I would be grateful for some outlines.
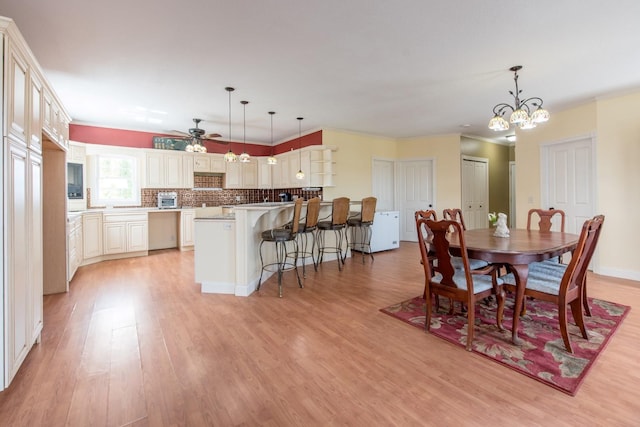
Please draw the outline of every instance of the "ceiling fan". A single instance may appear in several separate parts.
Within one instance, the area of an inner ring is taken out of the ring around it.
[[[222,135],[215,133],[205,134],[205,130],[198,127],[198,126],[202,119],[198,118],[192,118],[195,124],[195,128],[191,128],[187,131],[189,132],[175,131],[174,132],[185,136],[180,139],[188,140],[189,144],[185,147],[185,151],[198,152],[207,152],[206,148],[203,144],[204,141],[213,142],[223,144],[227,144],[230,142],[216,139]]]

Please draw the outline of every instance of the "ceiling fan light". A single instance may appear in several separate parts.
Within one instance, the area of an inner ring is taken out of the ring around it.
[[[185,146],[185,151],[188,152],[194,152],[194,146],[190,144],[189,144]]]
[[[229,150],[224,156],[224,160],[227,162],[232,163],[237,161],[237,157],[229,148]]]
[[[243,163],[247,163],[250,162],[250,156],[248,153],[244,152],[239,156],[239,161]]]
[[[270,165],[276,165],[277,163],[277,158],[273,156],[269,156],[267,159],[267,164]]]
[[[498,115],[495,115],[490,121],[488,127],[492,130],[497,131],[501,131],[508,130],[509,128],[509,124],[505,119]]]
[[[540,107],[537,108],[531,116],[531,121],[534,123],[542,123],[548,121],[550,117],[550,115],[548,111]]]

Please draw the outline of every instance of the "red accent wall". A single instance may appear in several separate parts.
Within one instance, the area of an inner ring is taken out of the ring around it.
[[[74,141],[92,144],[110,145],[139,148],[152,148],[152,136],[173,136],[164,134],[90,126],[74,124],[70,124],[69,129],[69,138]],[[318,131],[311,134],[303,136],[301,139],[297,138],[279,144],[274,147],[274,154],[279,154],[290,151],[292,149],[314,145],[322,145],[322,131]],[[232,142],[227,145],[208,142],[204,142],[208,152],[213,153],[226,153],[230,148],[235,154],[240,154],[243,150],[243,142]],[[268,146],[253,144],[246,144],[247,153],[253,156],[268,156],[271,152],[271,148]]]

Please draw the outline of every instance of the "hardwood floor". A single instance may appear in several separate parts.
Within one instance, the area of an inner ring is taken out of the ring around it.
[[[0,426],[125,426],[195,426],[436,425],[555,425],[612,426],[637,425],[640,408],[640,372],[638,365],[640,350],[640,283],[589,275],[589,295],[633,306],[631,311],[573,398],[379,312],[380,308],[420,294],[424,286],[417,245],[403,242],[399,250],[375,254],[375,263],[355,256],[340,273],[334,261],[322,265],[317,273],[308,270],[304,289],[299,289],[291,272],[285,274],[284,297],[278,299],[275,275],[249,298],[202,294],[193,280],[193,252],[159,251],[147,257],[110,261],[79,268],[69,293],[44,298],[45,322],[41,344],[34,347],[8,390],[0,393]]]

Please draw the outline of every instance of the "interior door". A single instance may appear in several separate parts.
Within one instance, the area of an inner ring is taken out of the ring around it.
[[[484,228],[488,227],[488,188],[489,184],[488,171],[488,159],[464,156],[462,160],[462,205],[461,207],[467,229]]]
[[[400,239],[404,241],[417,241],[415,222],[415,212],[418,210],[435,209],[435,190],[433,160],[408,160],[397,162],[398,183],[397,187],[397,191],[400,209]]]
[[[594,143],[591,137],[555,144],[542,146],[542,174],[543,178],[542,191],[542,208],[551,208],[562,209],[565,213],[565,230],[570,233],[579,234],[584,222],[594,215],[594,178],[593,151]]]
[[[372,170],[372,195],[377,198],[376,211],[393,211],[395,208],[394,193],[395,184],[394,173],[394,160],[377,159],[373,159]]]

